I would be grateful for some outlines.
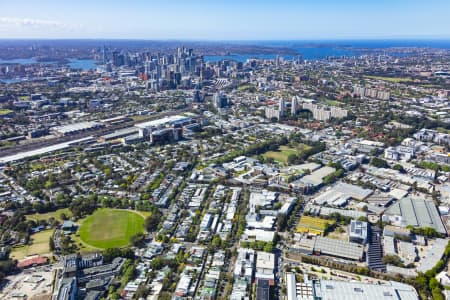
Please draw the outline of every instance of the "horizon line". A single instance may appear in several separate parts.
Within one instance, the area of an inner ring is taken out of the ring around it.
[[[26,37],[22,38],[12,38],[0,37],[0,41],[68,41],[72,40],[87,41],[103,40],[114,41],[143,41],[176,42],[180,41],[193,42],[310,42],[333,41],[450,41],[450,37],[429,37],[371,37],[363,38],[359,37],[337,38],[310,38],[274,39],[225,39],[183,38],[114,38],[94,37],[90,38],[86,37],[74,38],[31,38]]]

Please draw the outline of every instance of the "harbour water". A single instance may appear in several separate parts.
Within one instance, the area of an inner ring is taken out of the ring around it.
[[[90,70],[95,70],[97,66],[97,62],[96,60],[86,59],[69,59],[70,62],[68,64],[69,67],[73,69],[80,69],[85,71]]]
[[[66,64],[71,68],[76,69],[87,70],[91,70],[96,69],[97,65],[97,64],[96,60],[88,59],[68,59],[70,63]],[[12,59],[6,60],[0,59],[0,65],[9,64],[17,64],[26,65],[38,63],[47,64],[55,64],[55,62],[39,62],[34,58],[27,58],[23,59]]]
[[[450,40],[347,40],[340,40],[336,41],[330,40],[322,41],[259,41],[237,42],[235,43],[250,44],[261,46],[279,48],[287,48],[295,50],[296,53],[300,53],[305,60],[320,60],[329,57],[340,57],[344,56],[348,57],[361,54],[364,49],[388,49],[386,48],[399,49],[408,47],[417,48],[427,48],[450,49]],[[237,53],[228,55],[209,55],[204,56],[204,61],[215,62],[225,59],[234,60],[240,62],[244,62],[251,58],[266,59],[275,59],[279,53],[267,54],[241,54]],[[286,60],[296,59],[297,55],[282,55],[278,55]],[[390,55],[397,56],[405,56],[409,54],[393,51]]]
[[[300,47],[295,49],[296,53],[301,53],[303,59],[310,60],[317,60],[324,59],[331,56],[337,57],[346,56],[354,56],[355,52],[345,49],[330,47]],[[272,60],[276,58],[278,54],[274,53],[275,54],[239,54],[208,56],[204,56],[204,60],[208,62],[215,62],[226,59],[227,60],[234,60],[240,62],[245,62],[249,59],[255,58],[260,59],[268,59]],[[297,55],[278,55],[286,60],[292,60],[297,58]]]

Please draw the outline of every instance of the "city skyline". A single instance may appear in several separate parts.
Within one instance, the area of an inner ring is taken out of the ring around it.
[[[450,28],[450,21],[445,17],[450,8],[450,3],[440,0],[426,1],[373,1],[366,3],[350,0],[336,2],[329,0],[314,2],[284,0],[280,1],[247,1],[243,3],[234,0],[230,1],[173,1],[166,3],[155,1],[134,1],[130,4],[119,1],[98,1],[94,3],[83,0],[75,3],[63,3],[52,0],[40,1],[38,6],[25,1],[4,2],[0,4],[0,39],[26,39],[30,38],[45,39],[73,38],[88,39],[154,39],[177,40],[302,40],[343,39],[446,39],[450,38],[446,28]]]

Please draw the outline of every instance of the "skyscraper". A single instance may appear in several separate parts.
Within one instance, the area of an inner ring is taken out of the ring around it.
[[[218,109],[226,107],[228,104],[227,97],[223,94],[220,92],[216,92],[213,97],[213,105]]]
[[[279,103],[279,109],[280,117],[286,116],[285,115],[285,100],[282,98],[280,98]]]
[[[291,115],[293,116],[297,115],[299,102],[299,98],[298,96],[294,96],[292,97],[291,106]]]
[[[276,55],[275,62],[276,67],[279,67],[280,63],[280,56],[278,55]]]

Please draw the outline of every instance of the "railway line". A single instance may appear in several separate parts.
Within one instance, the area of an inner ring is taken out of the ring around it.
[[[82,139],[91,136],[97,137],[111,133],[117,130],[133,126],[137,124],[152,120],[161,118],[182,113],[188,112],[190,110],[187,108],[185,109],[171,111],[153,115],[143,120],[135,121],[130,121],[115,125],[108,126],[95,130],[90,130],[70,135],[58,137],[54,137],[45,139],[40,139],[35,141],[27,140],[26,143],[20,143],[16,145],[0,150],[0,158],[7,156],[41,148],[72,141]]]

